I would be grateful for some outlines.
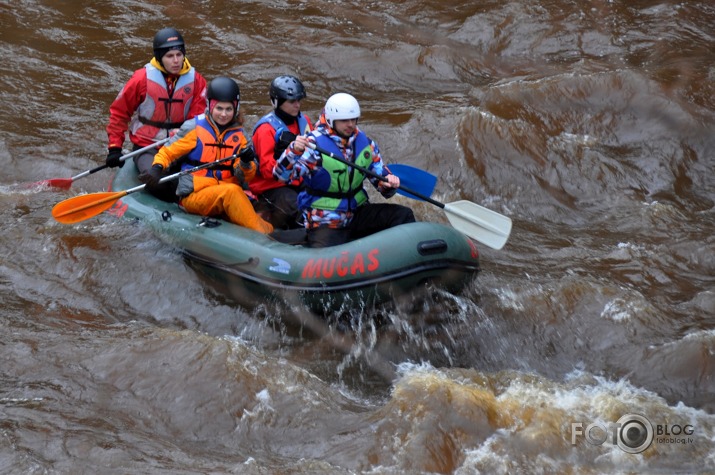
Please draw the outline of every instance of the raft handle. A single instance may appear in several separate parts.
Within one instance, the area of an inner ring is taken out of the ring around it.
[[[212,228],[217,227],[221,225],[221,222],[217,219],[209,217],[203,217],[200,222],[195,226],[200,227],[204,226],[202,227]]]
[[[434,240],[424,241],[418,242],[417,249],[420,255],[426,255],[441,254],[446,252],[448,248],[447,242],[439,238]]]

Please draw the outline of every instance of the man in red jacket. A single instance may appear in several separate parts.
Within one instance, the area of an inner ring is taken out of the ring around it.
[[[178,129],[185,120],[190,119],[203,113],[206,106],[206,80],[190,64],[185,55],[185,44],[182,36],[175,28],[164,28],[156,33],[153,42],[154,57],[143,67],[137,70],[124,86],[110,107],[109,123],[106,129],[108,137],[108,154],[105,163],[110,167],[122,167],[122,148],[127,130],[135,150],[154,143],[167,137],[172,130]],[[147,190],[165,201],[176,201],[176,181],[170,181],[157,185],[147,186]],[[158,148],[136,156],[134,160],[140,174],[149,170]]]

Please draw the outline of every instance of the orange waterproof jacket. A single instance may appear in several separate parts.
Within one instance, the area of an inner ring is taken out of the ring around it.
[[[182,169],[192,168],[200,164],[207,163],[236,154],[247,146],[247,140],[244,134],[242,126],[235,124],[220,132],[206,116],[203,114],[194,120],[186,123],[180,132],[181,138],[161,148],[154,158],[153,164],[161,164],[166,170],[171,163],[186,155]],[[194,192],[209,186],[216,185],[220,182],[241,185],[238,180],[233,174],[233,166],[237,159],[225,162],[214,168],[203,169],[192,174]],[[249,170],[244,170],[245,178],[247,182],[253,179],[256,173],[256,166],[253,162]]]

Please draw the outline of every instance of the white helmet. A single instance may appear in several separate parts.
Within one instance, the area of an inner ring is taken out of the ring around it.
[[[333,121],[335,120],[356,119],[360,117],[360,108],[358,102],[352,95],[345,93],[338,93],[331,96],[327,101],[324,108],[325,117],[329,126],[333,128]]]

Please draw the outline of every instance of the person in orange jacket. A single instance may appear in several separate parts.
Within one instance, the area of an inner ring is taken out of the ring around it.
[[[173,141],[158,151],[149,170],[138,177],[142,182],[154,185],[164,176],[164,171],[173,163],[181,159],[182,170],[235,155],[241,160],[233,160],[179,177],[176,193],[180,199],[179,203],[188,212],[205,216],[225,216],[233,223],[266,234],[273,232],[273,226],[258,216],[242,187],[244,183],[253,179],[256,172],[255,153],[248,143],[243,131],[243,117],[240,111],[240,88],[232,78],[218,76],[209,83],[206,95],[207,107],[205,113],[185,123]]]
[[[154,57],[143,67],[135,71],[111,105],[109,123],[106,129],[108,137],[108,153],[105,163],[110,167],[121,167],[125,163],[120,160],[126,132],[129,131],[129,138],[136,150],[161,140],[168,136],[172,130],[178,129],[184,121],[204,113],[205,105],[206,81],[191,65],[186,57],[185,44],[182,36],[175,28],[164,28],[157,32],[153,41],[153,49]],[[176,181],[170,181],[151,187],[147,186],[148,191],[166,201],[176,201]],[[152,149],[135,157],[134,161],[140,173],[146,172],[152,165],[157,149]]]
[[[301,104],[306,95],[305,88],[299,79],[290,75],[282,75],[273,79],[269,88],[269,95],[273,110],[261,118],[254,127],[252,135],[252,143],[258,159],[259,168],[256,178],[249,183],[250,190],[257,198],[256,209],[259,213],[264,214],[276,229],[284,229],[301,228],[300,213],[297,207],[297,196],[301,188],[301,179],[286,184],[273,178],[273,170],[279,157],[289,144],[299,135],[306,135],[312,128],[312,124],[308,116],[301,112]]]

